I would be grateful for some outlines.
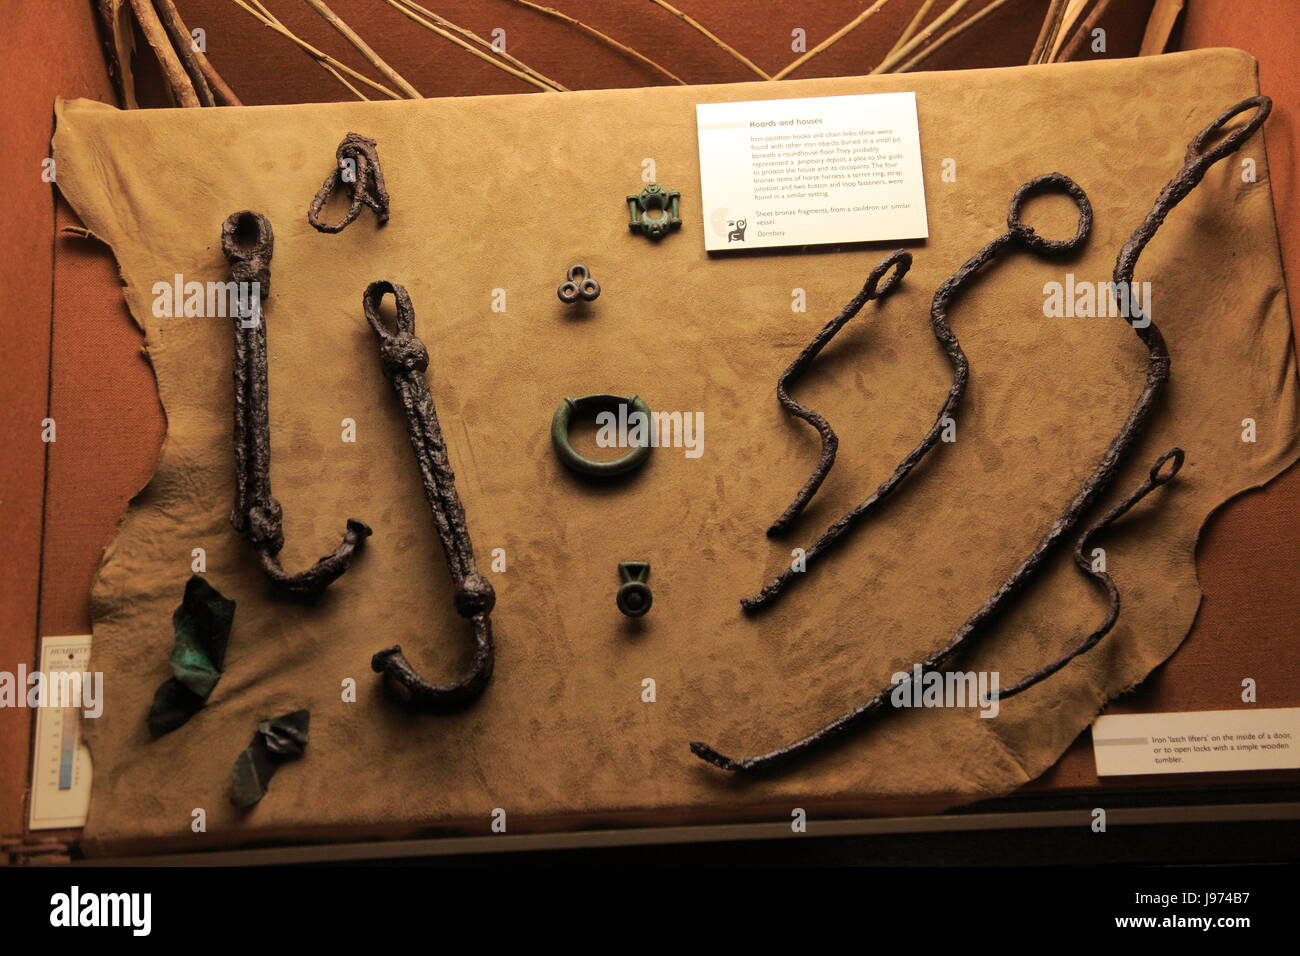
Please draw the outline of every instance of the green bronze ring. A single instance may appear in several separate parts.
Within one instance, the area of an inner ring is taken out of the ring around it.
[[[642,465],[649,455],[652,447],[650,443],[634,446],[623,456],[609,460],[596,460],[585,457],[573,448],[569,440],[570,422],[575,412],[583,413],[612,412],[621,419],[619,406],[630,406],[628,417],[634,412],[642,413],[647,432],[652,426],[651,412],[645,402],[635,395],[625,397],[609,394],[593,394],[577,398],[565,398],[553,416],[551,432],[553,444],[560,459],[568,468],[580,473],[600,477],[611,477],[628,472]]]

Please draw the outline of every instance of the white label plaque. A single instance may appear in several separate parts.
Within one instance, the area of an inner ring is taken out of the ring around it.
[[[1098,716],[1091,729],[1098,776],[1300,768],[1300,708],[1244,709],[1239,710]]]
[[[924,238],[928,236],[915,93],[910,92],[725,103],[696,104],[705,246],[707,251]]]

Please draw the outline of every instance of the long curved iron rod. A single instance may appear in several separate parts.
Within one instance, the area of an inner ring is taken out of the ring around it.
[[[896,288],[911,267],[912,257],[908,251],[897,250],[886,257],[871,271],[861,291],[848,303],[837,317],[828,322],[807,346],[793,360],[777,382],[777,397],[781,404],[794,416],[812,425],[819,432],[821,446],[818,464],[792,502],[767,530],[767,536],[774,537],[788,529],[818,490],[834,464],[838,446],[838,438],[825,417],[792,399],[787,389],[813,362],[824,348],[845,324],[857,315],[866,303],[874,299],[883,300]],[[895,270],[881,286],[880,281],[891,269]]]
[[[1129,321],[1148,350],[1146,382],[1128,417],[1093,472],[1030,555],[955,633],[948,643],[920,664],[921,671],[942,671],[1043,563],[1054,543],[1076,525],[1089,506],[1107,489],[1125,454],[1136,443],[1170,374],[1170,358],[1163,338],[1149,315],[1138,321]],[[1186,153],[1184,167],[1161,191],[1150,212],[1120,249],[1113,272],[1114,294],[1122,307],[1140,254],[1173,208],[1194,189],[1212,165],[1236,151],[1263,124],[1271,110],[1271,100],[1263,95],[1246,99],[1227,110],[1193,138]],[[700,758],[726,771],[750,771],[773,769],[838,736],[885,707],[896,685],[891,685],[801,740],[760,756],[734,760],[700,742],[691,742],[691,750]],[[1206,145],[1230,119],[1251,109],[1256,111],[1250,120],[1224,137],[1218,145],[1207,150]],[[1012,228],[1016,226],[1013,201]]]
[[[364,522],[348,518],[344,538],[335,550],[304,571],[291,575],[284,570],[277,556],[284,546],[283,509],[270,490],[270,439],[267,340],[262,304],[270,290],[270,265],[274,243],[271,225],[263,214],[243,210],[228,217],[222,225],[221,247],[231,266],[231,279],[235,283],[234,438],[236,473],[236,503],[231,515],[232,526],[256,549],[264,572],[278,589],[293,596],[316,596],[347,570],[355,552],[372,532]]]
[[[795,580],[806,575],[818,557],[833,547],[856,525],[892,493],[922,459],[940,443],[945,424],[951,417],[963,396],[969,375],[969,363],[948,321],[947,307],[957,292],[1012,242],[1043,255],[1057,255],[1072,251],[1083,243],[1091,228],[1092,210],[1086,194],[1068,177],[1057,171],[1034,178],[1020,187],[1012,198],[1008,219],[1008,230],[991,241],[971,257],[936,290],[931,309],[932,331],[953,367],[954,372],[951,387],[929,431],[870,497],[831,524],[821,536],[805,550],[800,571],[790,566],[755,594],[741,600],[742,608],[749,613],[768,607]],[[1079,210],[1079,223],[1075,236],[1065,240],[1046,240],[1020,221],[1020,207],[1030,196],[1049,191],[1062,191],[1075,202]]]
[[[458,613],[472,622],[473,652],[468,674],[453,684],[432,684],[419,677],[396,644],[373,655],[371,667],[405,689],[411,705],[430,711],[453,711],[473,701],[485,690],[493,671],[493,642],[489,615],[495,604],[494,588],[476,569],[472,543],[431,393],[424,377],[430,359],[426,347],[414,333],[415,315],[411,299],[405,287],[388,281],[376,281],[367,288],[362,299],[365,316],[380,341],[379,350],[384,372],[394,387],[404,411],[423,486],[455,588],[455,606]],[[390,332],[378,310],[383,298],[392,293],[397,307],[396,329]]]

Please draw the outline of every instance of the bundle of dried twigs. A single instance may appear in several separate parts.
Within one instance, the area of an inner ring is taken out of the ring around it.
[[[137,27],[160,66],[172,98],[177,106],[241,105],[238,98],[213,67],[181,17],[174,0],[96,0],[105,27],[107,56],[123,107],[138,107],[132,64]],[[374,94],[395,99],[425,96],[323,0],[302,0],[342,36],[378,75],[378,80],[336,59],[293,32],[260,0],[228,0],[301,50],[358,99],[370,99]],[[991,0],[981,6],[968,0],[949,0],[937,11],[937,0],[924,0],[871,74],[908,72],[1006,6],[1012,0]],[[482,37],[412,0],[372,0],[392,7],[418,26],[541,92],[567,92],[569,88]],[[1031,65],[1071,59],[1080,52],[1111,0],[1045,0],[1047,7],[1037,38],[1026,60]],[[785,79],[870,20],[892,0],[875,0],[848,23],[780,69],[769,73],[683,10],[665,0],[645,0],[686,25],[724,51],[758,79],[773,81]],[[685,84],[685,79],[625,43],[561,11],[532,0],[504,0],[559,21],[654,70],[670,83]],[[1141,52],[1160,52],[1172,23],[1169,0],[1158,0]]]

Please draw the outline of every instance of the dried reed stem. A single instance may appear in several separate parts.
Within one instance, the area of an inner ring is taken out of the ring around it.
[[[191,52],[198,67],[216,100],[224,105],[241,106],[241,101],[209,61],[203,51],[194,48],[192,35],[175,7],[173,0],[155,0],[155,4],[166,21],[184,38],[183,42]]]
[[[153,0],[155,10],[161,21],[199,99],[202,106],[209,107],[216,105],[215,97],[199,64],[193,45],[193,39],[184,24],[171,0]]]
[[[98,0],[98,11],[105,30],[110,73],[123,109],[138,109],[131,63],[134,45],[134,37],[130,22],[129,5],[126,0]]]
[[[559,19],[591,35],[606,44],[650,67],[679,85],[687,85],[685,81],[653,60],[619,41],[575,18],[558,10],[527,0],[511,0],[509,1],[546,15]]]
[[[322,67],[333,76],[358,99],[364,101],[370,101],[370,97],[366,96],[364,92],[359,89],[354,85],[341,73],[328,63],[321,63]]]
[[[1046,59],[1047,63],[1057,61],[1066,42],[1072,34],[1081,16],[1091,0],[1069,0],[1069,4],[1063,18],[1061,28]]]
[[[1065,11],[1066,0],[1050,0],[1049,6],[1028,62],[1032,65],[1041,63],[1051,50],[1055,36],[1061,25],[1061,19]]]
[[[454,43],[473,55],[498,68],[546,92],[556,92],[561,88],[552,81],[537,78],[522,70],[516,68],[489,55],[419,13],[403,0],[386,0],[390,5],[416,23]]]
[[[202,52],[197,52],[196,57],[205,77],[217,100],[224,105],[231,106],[243,106],[242,102],[232,89],[220,75]]]
[[[338,32],[386,79],[405,94],[408,98],[419,99],[424,97],[411,84],[383,59],[380,55],[322,0],[304,0]]]
[[[937,0],[924,0],[911,20],[888,51],[886,56],[894,53],[912,38]]]
[[[369,78],[318,49],[294,34],[265,7],[260,0],[231,0],[235,4],[255,17],[266,26],[292,42],[300,48],[331,74],[342,82],[342,73],[393,99],[402,99],[400,95],[387,87]],[[352,84],[344,82],[345,87],[355,94],[357,90]]]
[[[886,56],[877,66],[870,71],[872,75],[889,72],[927,42],[938,30],[950,21],[968,4],[969,0],[955,0],[955,2],[931,23],[895,52]]]
[[[994,0],[977,13],[951,28],[910,59],[895,69],[894,73],[905,73],[910,71],[918,64],[936,52],[949,42],[955,39],[1012,0]]]
[[[1058,61],[1070,61],[1081,54],[1088,45],[1094,30],[1098,28],[1109,12],[1112,0],[1094,0],[1079,27],[1074,31],[1073,35],[1063,46],[1058,55]]]
[[[177,104],[182,107],[198,107],[202,105],[198,95],[168,36],[166,29],[148,0],[129,0],[146,40],[153,50]]]
[[[497,48],[489,41],[472,31],[458,25],[410,0],[397,0],[403,5],[422,15],[443,28],[459,35],[487,50],[494,56],[506,61],[535,79],[546,84],[556,91],[568,91],[567,87],[550,78],[545,76],[506,51]]]
[[[743,55],[719,38],[698,22],[685,13],[664,0],[649,0],[655,5],[681,20],[699,32],[747,67],[762,79],[769,81],[772,77]]]
[[[887,4],[890,0],[876,0],[878,1],[824,41],[802,55],[770,78],[777,80],[783,79],[811,59],[816,56],[854,30]]]

